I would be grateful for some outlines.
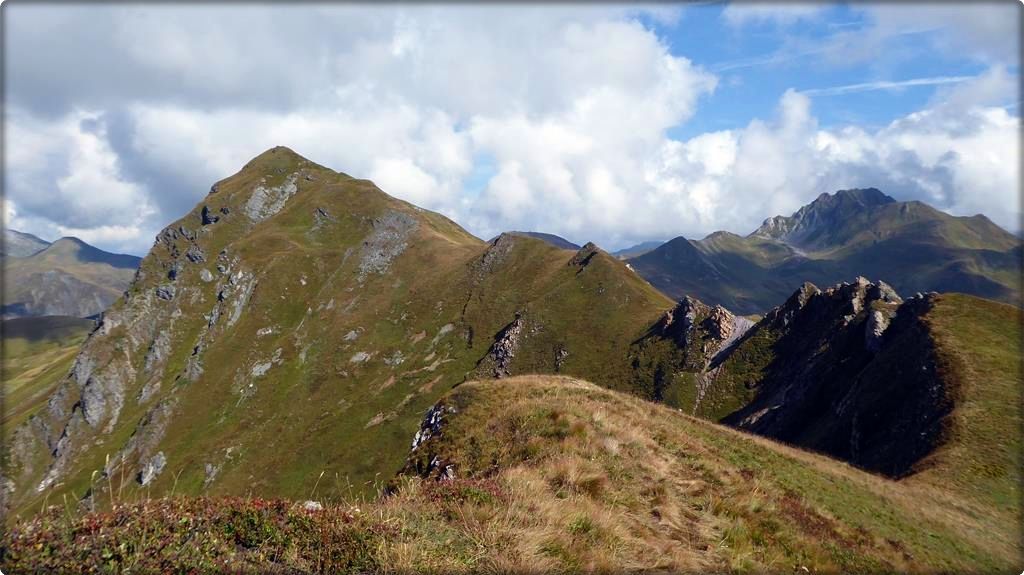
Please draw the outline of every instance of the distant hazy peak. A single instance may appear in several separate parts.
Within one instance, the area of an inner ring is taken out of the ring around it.
[[[509,231],[502,234],[506,234],[530,237],[542,240],[558,248],[562,249],[579,250],[581,246],[554,234],[540,232],[526,231]],[[497,238],[493,238],[489,241],[493,242]]]
[[[51,244],[34,235],[10,229],[4,229],[3,250],[0,255],[19,257],[27,257],[44,249]]]
[[[777,239],[786,239],[795,234],[809,232],[821,225],[832,223],[850,213],[897,202],[896,200],[875,188],[841,190],[831,193],[823,193],[810,203],[802,207],[790,216],[775,216],[765,219],[761,226],[750,235]]]
[[[62,237],[31,256],[32,259],[52,261],[60,260],[66,264],[85,263],[100,263],[119,268],[135,269],[141,258],[135,256],[108,252],[95,247],[76,237]]]

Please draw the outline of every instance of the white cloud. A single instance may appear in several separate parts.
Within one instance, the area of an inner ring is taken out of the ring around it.
[[[730,25],[738,27],[754,24],[772,23],[779,25],[788,25],[801,20],[808,20],[817,18],[827,9],[828,5],[809,3],[757,3],[745,2],[743,3],[729,3],[722,12],[722,16]]]
[[[978,59],[994,63],[998,62],[1019,65],[1021,12],[1024,8],[1019,1],[999,2],[910,4],[890,3],[869,4],[864,7],[873,22],[874,36],[889,37],[915,30],[941,32],[934,36],[933,48],[947,55],[968,55]]]
[[[819,88],[803,90],[800,92],[808,96],[827,96],[842,95],[861,92],[885,90],[891,91],[911,87],[945,85],[961,83],[974,78],[971,76],[942,76],[938,77],[917,78],[895,81],[876,81],[850,84],[825,88]]]
[[[101,114],[79,110],[54,121],[38,120],[14,110],[6,118],[9,139],[18,143],[7,157],[5,214],[12,226],[22,228],[48,239],[66,235],[89,235],[89,230],[103,228],[120,230],[117,236],[110,236],[110,245],[135,249],[138,243],[152,228],[146,229],[147,220],[156,213],[145,187],[122,176],[118,157],[108,142],[106,126]]]
[[[1001,108],[1015,80],[999,65],[981,76],[940,91],[926,109],[879,129],[819,128],[807,95],[791,91],[781,97],[776,117],[756,120],[741,128],[702,134],[680,142],[669,138],[666,131],[687,121],[716,86],[716,77],[669,51],[663,39],[631,17],[631,10],[608,7],[315,7],[315,14],[263,7],[206,14],[212,18],[196,23],[187,10],[162,5],[159,10],[116,11],[111,36],[128,69],[141,70],[130,83],[92,65],[90,87],[110,80],[110,93],[82,95],[110,105],[49,115],[20,105],[9,112],[8,183],[5,217],[16,227],[46,237],[72,232],[107,248],[145,252],[156,231],[202,199],[211,183],[238,170],[247,160],[273,145],[285,145],[326,166],[375,181],[388,193],[450,216],[483,238],[507,229],[534,229],[614,248],[651,237],[699,236],[721,228],[745,234],[769,215],[789,213],[821,192],[856,186],[876,186],[901,199],[921,198],[956,213],[985,212],[1007,227],[1015,227],[1019,120]],[[481,157],[494,167],[481,185],[473,161]],[[164,86],[157,95],[144,89],[147,83]]]

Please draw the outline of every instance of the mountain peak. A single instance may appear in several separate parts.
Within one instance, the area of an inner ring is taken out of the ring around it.
[[[822,193],[811,205],[820,202],[858,202],[866,206],[881,205],[897,202],[896,200],[877,189],[878,188],[859,188],[839,190],[831,194],[827,193]]]
[[[875,208],[897,202],[876,188],[841,189],[833,193],[822,193],[815,200],[799,209],[790,216],[776,216],[768,218],[750,235],[780,240],[798,246],[809,239],[818,235],[825,229],[837,228],[841,222]]]
[[[276,146],[259,154],[246,163],[242,169],[243,173],[256,171],[274,174],[281,174],[287,172],[293,172],[305,165],[317,165],[288,147],[282,146]]]
[[[2,256],[26,257],[36,253],[46,248],[50,243],[32,234],[21,232],[7,228],[4,231]]]

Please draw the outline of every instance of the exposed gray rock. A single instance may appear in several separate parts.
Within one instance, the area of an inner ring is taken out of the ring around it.
[[[175,399],[169,398],[160,401],[147,412],[137,425],[131,436],[116,456],[109,460],[104,469],[104,476],[112,476],[119,465],[136,458],[143,460],[150,456],[164,437],[173,415],[177,403]]]
[[[488,355],[493,364],[492,372],[494,377],[499,378],[511,375],[509,369],[519,345],[520,339],[525,323],[521,313],[517,312],[515,319],[498,333]]]
[[[410,235],[418,226],[417,220],[411,216],[402,212],[390,211],[372,222],[373,230],[369,236],[363,241],[359,269],[359,280],[363,281],[371,273],[382,274],[387,271],[392,261],[402,253],[408,246],[407,241]]]
[[[105,431],[109,432],[117,422],[120,411],[123,405],[125,387],[128,382],[134,380],[135,372],[125,356],[114,356],[107,364],[91,373],[85,384],[81,389],[81,411],[86,421],[90,426],[95,427],[103,420],[108,421]]]
[[[562,366],[569,355],[569,352],[565,348],[560,346],[556,351],[555,356],[555,371],[557,372],[561,371]]]
[[[326,209],[320,207],[316,207],[313,213],[314,219],[314,224],[313,229],[316,230],[333,223],[337,222],[337,219],[329,213]]]
[[[868,289],[868,300],[879,300],[897,304],[902,303],[902,299],[892,287],[883,281],[879,281]]]
[[[883,334],[890,324],[890,317],[879,310],[875,310],[870,312],[865,323],[865,347],[874,354],[881,350]]]
[[[436,346],[439,341],[454,330],[455,326],[453,325],[455,324],[447,323],[440,328],[438,332],[432,340],[431,347]]]
[[[569,261],[567,265],[581,267],[586,267],[592,259],[598,253],[599,249],[593,242],[588,242],[583,246],[581,247],[573,257]]]
[[[175,286],[169,284],[167,285],[163,285],[156,288],[155,293],[158,298],[168,301],[172,300],[175,296],[176,290]]]
[[[202,354],[205,348],[205,333],[200,336],[200,342],[192,348],[193,350],[186,362],[184,370],[184,376],[187,381],[192,382],[197,382],[204,372],[202,358]]]
[[[207,268],[201,269],[199,274],[200,278],[204,283],[208,283],[214,280],[214,276]]]
[[[244,211],[251,221],[258,223],[280,212],[286,203],[298,190],[296,183],[297,174],[291,174],[286,178],[284,183],[277,187],[267,188],[261,184],[256,187],[244,207]]]
[[[170,353],[170,334],[169,330],[162,330],[154,340],[146,354],[144,364],[144,372],[152,374],[163,365]]]
[[[261,377],[266,374],[273,365],[271,362],[267,361],[268,362],[263,362],[254,364],[249,373],[254,377]]]
[[[195,263],[203,263],[206,259],[206,254],[198,245],[192,244],[186,252],[186,257],[190,262]]]
[[[219,221],[219,216],[213,215],[209,209],[208,206],[204,205],[201,211],[201,222],[203,226],[210,225],[215,223]]]
[[[783,305],[774,308],[767,313],[765,317],[773,324],[783,327],[787,326],[793,319],[799,311],[803,309],[811,298],[821,293],[821,290],[809,282],[805,282]]]
[[[432,406],[428,409],[422,421],[419,429],[414,436],[412,442],[411,451],[415,451],[421,447],[424,443],[433,437],[440,436],[444,424],[444,420],[447,415],[457,413],[456,409],[452,406],[445,405],[440,403]]]
[[[353,355],[350,359],[350,363],[363,363],[369,360],[372,356],[372,354],[366,352],[360,351]]]
[[[384,362],[387,366],[395,367],[401,364],[406,360],[401,350],[397,350],[389,357],[384,358]]]
[[[480,258],[474,265],[476,279],[479,280],[485,275],[492,272],[504,262],[516,243],[516,238],[514,234],[508,233],[502,233],[492,241]]]
[[[146,462],[137,477],[137,481],[143,486],[145,486],[152,482],[163,470],[166,464],[166,458],[163,452],[159,452]]]
[[[205,474],[204,475],[203,488],[206,489],[214,482],[221,469],[221,465],[215,465],[211,463],[205,463],[204,470]]]

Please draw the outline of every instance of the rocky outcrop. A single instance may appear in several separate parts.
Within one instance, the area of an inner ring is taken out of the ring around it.
[[[163,452],[159,452],[144,464],[142,469],[137,476],[137,480],[140,485],[145,486],[151,483],[163,470],[166,465],[166,458]]]
[[[427,411],[413,439],[409,455],[402,473],[442,481],[455,479],[455,465],[446,459],[445,455],[438,453],[434,447],[438,439],[442,436],[449,417],[458,413],[457,408],[442,401],[430,407]]]
[[[865,326],[865,346],[867,350],[873,353],[880,351],[882,344],[882,337],[890,322],[890,317],[881,311],[877,310],[872,310],[869,314]]]
[[[486,275],[491,273],[501,265],[512,251],[516,243],[516,235],[509,233],[502,233],[491,242],[481,256],[473,264],[475,278],[479,281]]]
[[[408,246],[408,239],[418,226],[417,220],[409,215],[398,211],[390,211],[372,221],[372,233],[363,241],[359,266],[359,280],[363,282],[369,274],[382,274],[386,272],[394,259],[403,253]]]
[[[220,218],[219,216],[213,214],[207,205],[203,205],[201,212],[201,224],[204,226],[210,225],[218,222]]]
[[[785,442],[826,453],[874,471],[897,477],[908,472],[936,443],[941,432],[940,420],[949,410],[943,385],[936,371],[934,350],[924,318],[932,296],[918,296],[904,302],[888,285],[858,277],[851,283],[842,283],[820,291],[807,283],[783,305],[769,313],[753,330],[772,344],[768,362],[756,368],[762,373],[756,381],[756,393],[752,401],[722,420],[726,423]],[[721,365],[725,373],[750,370],[746,357],[727,357]]]
[[[588,242],[583,246],[581,247],[573,257],[569,260],[568,265],[578,267],[585,268],[598,253],[599,249],[593,242]]]
[[[524,331],[525,321],[521,312],[517,312],[515,319],[496,334],[487,354],[477,365],[477,372],[487,373],[490,377],[501,378],[511,375],[510,367],[518,349]]]
[[[281,211],[287,202],[298,190],[296,182],[299,174],[290,174],[281,185],[269,188],[262,184],[255,187],[243,209],[245,214],[252,222],[257,223],[265,220]]]

